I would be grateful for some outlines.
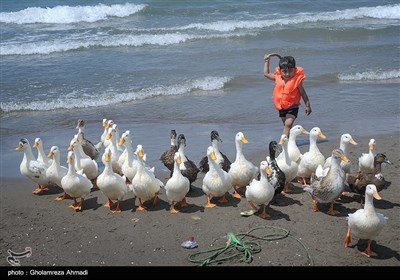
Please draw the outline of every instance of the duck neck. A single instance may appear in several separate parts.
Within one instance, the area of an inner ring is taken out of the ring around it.
[[[375,208],[373,204],[373,196],[371,195],[366,195],[365,198],[364,210],[370,213],[375,213]]]
[[[284,156],[285,161],[287,165],[290,165],[291,161],[290,157],[288,153],[288,143],[286,143],[282,145],[282,152]]]
[[[319,150],[317,144],[317,138],[315,137],[310,137],[310,145],[309,150]]]
[[[243,154],[242,148],[243,144],[241,142],[237,141],[236,142],[236,161],[239,160],[243,159],[244,155]]]
[[[114,173],[112,167],[111,161],[106,161],[104,170],[103,172],[108,175],[112,175]]]
[[[182,163],[186,162],[187,160],[186,155],[185,157],[184,146],[182,145],[180,145],[178,149],[178,151],[181,157]]]
[[[182,173],[180,171],[179,165],[175,160],[174,162],[174,168],[172,177],[173,176],[177,176]]]
[[[28,147],[24,149],[24,156],[23,160],[25,160],[27,162],[34,160],[35,160],[32,150],[30,147],[31,146],[26,146]]]
[[[340,148],[347,157],[347,154],[348,144],[346,143],[340,143]]]
[[[381,164],[382,166],[382,162],[378,162],[374,161],[374,175],[382,173],[381,168],[382,168]]]
[[[68,166],[68,174],[71,175],[76,175],[76,170],[73,162],[71,163],[69,163]]]
[[[46,156],[44,151],[43,146],[39,145],[37,148],[38,152],[38,160],[43,162],[47,164],[48,164],[49,161],[48,160],[47,156]]]
[[[215,172],[220,173],[222,169],[219,166],[216,162],[216,161],[209,158],[208,157],[209,167],[209,168],[211,172]]]
[[[218,147],[218,140],[212,140],[212,146],[214,150],[215,153],[218,154],[220,153]]]

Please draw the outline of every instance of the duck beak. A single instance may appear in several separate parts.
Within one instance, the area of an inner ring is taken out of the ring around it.
[[[359,144],[352,139],[348,142],[353,145],[356,145]]]
[[[215,152],[213,151],[210,156],[210,157],[212,160],[216,160],[217,158]]]
[[[318,132],[318,137],[324,139],[327,137],[321,132],[319,134]]]
[[[346,162],[350,162],[351,161],[347,158],[349,157],[346,157],[344,154],[340,156],[340,158],[341,160]]]
[[[379,192],[373,192],[373,196],[375,199],[380,200],[382,199],[378,193]]]

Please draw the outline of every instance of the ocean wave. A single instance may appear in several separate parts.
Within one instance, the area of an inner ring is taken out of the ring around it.
[[[39,55],[61,52],[65,52],[74,50],[85,49],[100,47],[130,47],[128,46],[138,47],[146,45],[155,45],[162,46],[182,43],[189,40],[208,39],[224,39],[233,37],[250,36],[255,34],[253,33],[244,33],[234,32],[236,33],[224,34],[198,35],[173,33],[163,34],[122,35],[104,36],[90,36],[85,34],[81,36],[73,35],[73,39],[63,38],[54,40],[24,43],[3,43],[0,47],[0,56],[15,55]]]
[[[74,92],[67,94],[63,94],[58,98],[51,100],[43,100],[14,102],[0,102],[0,112],[5,113],[20,111],[47,111],[64,109],[88,108],[93,107],[106,106],[157,97],[164,97],[188,94],[194,91],[198,91],[203,94],[207,94],[209,92],[214,92],[223,89],[226,84],[234,78],[230,77],[213,77],[209,76],[201,79],[189,80],[176,84],[142,89],[143,90],[126,93],[116,93],[112,91],[94,95],[82,94],[78,92]]]
[[[311,22],[327,22],[368,18],[394,20],[400,19],[400,4],[395,5],[391,5],[371,7],[363,7],[352,9],[337,10],[330,12],[306,13],[298,13],[289,15],[281,14],[267,15],[268,19],[262,20],[223,20],[206,23],[193,23],[178,27],[156,28],[160,30],[169,29],[185,30],[192,29],[222,31],[222,32],[231,31],[238,29],[246,29],[263,28],[275,25],[292,25]],[[146,4],[138,5],[128,3],[124,4],[107,5],[101,4],[93,6],[58,6],[51,8],[31,7],[15,12],[0,12],[0,22],[6,23],[27,24],[41,23],[60,24],[72,24],[82,22],[93,22],[105,20],[112,17],[126,17],[144,10],[148,5]],[[258,18],[260,15],[252,15]]]
[[[343,30],[342,22],[353,21],[347,28],[384,28],[390,25],[397,25],[400,18],[400,5],[392,5],[340,10],[331,12],[307,13],[299,13],[292,15],[271,15],[266,19],[259,19],[259,15],[248,15],[254,19],[242,20],[232,20],[226,19],[213,22],[194,23],[184,24],[180,26],[161,27],[153,26],[147,28],[126,24],[99,29],[92,27],[92,29],[80,28],[73,29],[73,33],[54,30],[50,33],[46,33],[46,28],[42,30],[44,34],[40,34],[41,28],[31,34],[23,34],[17,38],[3,39],[0,45],[0,56],[15,55],[44,55],[71,51],[75,50],[102,47],[138,47],[146,45],[161,46],[184,43],[190,40],[201,40],[233,38],[247,36],[255,36],[268,27],[274,26],[280,28],[289,26],[295,28],[299,26],[304,29],[310,28],[333,29]],[[68,23],[78,23],[84,21],[90,22],[107,19],[109,17],[125,17],[145,9],[146,5],[125,4],[108,6],[100,4],[95,6],[57,6],[53,8],[29,8],[16,12],[6,12],[0,13],[0,22],[11,23],[63,23],[55,29],[65,29]],[[307,26],[307,22],[312,24]]]
[[[369,71],[351,74],[345,73],[338,74],[338,79],[341,81],[371,81],[386,80],[399,79],[400,77],[400,70],[396,69],[398,70],[384,71]]]
[[[246,20],[238,21],[234,20],[210,22],[211,23],[195,23],[180,27],[175,29],[183,30],[194,29],[204,30],[221,31],[221,32],[234,31],[238,29],[260,29],[277,25],[282,26],[302,24],[307,23],[340,21],[345,20],[351,20],[367,18],[395,20],[400,19],[400,5],[389,5],[387,6],[365,7],[354,9],[348,9],[331,12],[309,13],[298,13],[290,16],[286,15],[280,18],[275,19],[257,20]]]
[[[62,24],[67,24],[83,22],[94,22],[104,20],[110,17],[126,17],[139,12],[148,6],[144,4],[138,5],[126,3],[127,4],[122,4],[108,5],[100,4],[93,6],[58,6],[51,8],[32,7],[16,12],[4,12],[0,13],[0,22],[6,23],[25,24],[41,23]]]

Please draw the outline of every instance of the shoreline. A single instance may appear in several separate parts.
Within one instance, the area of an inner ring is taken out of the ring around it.
[[[335,204],[335,208],[340,213],[336,216],[327,215],[327,205],[319,204],[319,212],[311,212],[311,199],[296,182],[292,184],[292,193],[286,195],[278,205],[271,205],[266,209],[271,217],[265,220],[255,215],[248,217],[240,217],[240,212],[250,209],[245,197],[240,200],[227,196],[228,200],[226,204],[217,203],[217,207],[205,210],[206,197],[201,189],[202,173],[193,184],[194,188],[187,196],[188,207],[182,209],[181,213],[170,215],[168,203],[162,188],[157,206],[152,206],[149,200],[144,204],[148,206],[148,211],[137,211],[134,206],[137,202],[130,193],[120,202],[122,213],[114,214],[108,209],[103,207],[105,196],[98,190],[91,192],[86,199],[83,212],[76,212],[68,207],[72,200],[57,201],[53,200],[63,191],[58,188],[51,188],[41,196],[33,195],[34,183],[23,177],[1,177],[1,231],[3,231],[0,266],[10,266],[6,259],[8,249],[21,253],[27,246],[32,248],[32,256],[20,260],[22,266],[192,266],[199,265],[188,260],[190,254],[215,248],[226,244],[228,232],[243,233],[260,226],[268,226],[278,227],[288,230],[292,238],[287,238],[261,243],[261,252],[253,255],[252,263],[243,263],[235,259],[219,264],[226,266],[399,266],[400,238],[398,234],[400,227],[398,216],[400,204],[399,183],[399,141],[398,133],[370,137],[354,138],[358,145],[349,147],[349,156],[354,170],[360,154],[368,152],[368,142],[370,138],[376,138],[376,153],[385,153],[393,165],[383,166],[383,173],[386,180],[391,182],[391,186],[380,193],[382,200],[374,202],[376,210],[389,218],[387,225],[372,244],[373,255],[369,258],[360,254],[365,249],[366,241],[353,238],[348,248],[344,248],[343,243],[347,227],[346,217],[361,207],[357,195],[342,196]],[[339,145],[339,137],[317,145],[326,158],[330,155],[331,151]],[[267,148],[248,154],[244,146],[244,155],[256,165],[268,155]],[[199,245],[196,249],[183,249],[180,244],[192,235]],[[156,177],[165,183],[170,172],[156,169]],[[304,145],[299,147],[303,153],[308,149],[308,145]],[[295,240],[301,240],[302,245]]]

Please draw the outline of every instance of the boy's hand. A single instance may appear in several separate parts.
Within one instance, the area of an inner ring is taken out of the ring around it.
[[[268,54],[264,55],[264,60],[265,62],[269,61],[270,57],[270,56],[271,55]]]
[[[310,106],[306,106],[305,110],[306,114],[307,115],[311,114],[312,111]]]

